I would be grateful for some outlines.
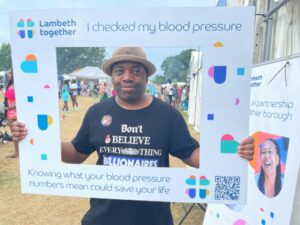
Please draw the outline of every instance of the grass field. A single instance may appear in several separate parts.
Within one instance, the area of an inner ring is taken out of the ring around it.
[[[85,198],[65,197],[42,195],[22,194],[20,189],[19,172],[19,161],[16,159],[5,158],[9,155],[13,153],[13,143],[8,143],[4,144],[0,143],[0,225],[76,225],[80,223],[82,217],[89,207],[89,199]],[[82,118],[89,106],[98,101],[98,99],[90,97],[79,97],[80,110],[76,111],[69,111],[61,122],[61,139],[67,141],[72,139],[81,125]],[[182,225],[198,225],[202,224],[204,214],[199,207],[195,206]],[[172,203],[172,211],[175,225],[177,225],[191,204]],[[183,167],[181,161],[171,157],[171,165],[175,167]],[[89,158],[87,163],[94,163],[96,160],[96,155],[93,155]],[[197,140],[199,135],[191,129],[192,134]],[[2,127],[1,130],[9,130]]]

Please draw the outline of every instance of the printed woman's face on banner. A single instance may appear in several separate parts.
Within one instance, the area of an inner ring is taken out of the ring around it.
[[[267,197],[272,198],[278,195],[282,189],[284,178],[289,138],[284,137],[273,134],[270,134],[262,132],[258,132],[253,135],[253,137],[255,140],[255,158],[251,164],[255,171],[255,178],[258,189],[263,194]]]
[[[262,169],[265,175],[271,176],[276,175],[276,168],[279,164],[279,156],[278,151],[274,142],[270,140],[267,140],[263,142],[261,152],[261,161]]]

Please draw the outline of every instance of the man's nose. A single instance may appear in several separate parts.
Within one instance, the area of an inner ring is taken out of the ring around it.
[[[133,78],[131,70],[127,69],[124,71],[123,78],[123,80],[128,81],[132,80],[132,76]]]

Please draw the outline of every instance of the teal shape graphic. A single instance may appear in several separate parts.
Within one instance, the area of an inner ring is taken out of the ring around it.
[[[209,181],[205,176],[201,176],[200,179],[200,185],[207,186],[209,185]]]
[[[196,185],[196,176],[191,175],[186,181],[186,184],[191,185]]]
[[[17,27],[24,27],[25,26],[24,21],[25,20],[21,19],[17,22]]]
[[[31,19],[27,19],[27,27],[34,27],[35,24],[34,23]]]
[[[205,199],[209,194],[209,191],[206,189],[199,189],[199,196],[201,199]]]
[[[233,141],[222,140],[221,143],[221,153],[237,153],[237,151],[239,144],[238,142],[233,140]]]
[[[220,152],[223,153],[237,153],[237,149],[239,145],[239,143],[233,139],[235,138],[230,134],[226,134],[221,137],[221,143]]]

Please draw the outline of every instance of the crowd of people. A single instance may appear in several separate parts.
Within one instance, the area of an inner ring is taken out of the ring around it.
[[[59,96],[63,102],[63,104],[62,111],[65,112],[69,111],[69,101],[71,100],[72,109],[76,111],[80,108],[78,103],[77,96],[86,96],[99,97],[99,102],[103,101],[109,97],[111,96],[115,96],[115,93],[113,89],[106,83],[108,82],[102,81],[102,82],[90,80],[89,81],[85,80],[78,80],[74,79],[70,80],[64,80],[62,85],[59,88]]]
[[[189,92],[189,85],[185,84],[179,84],[175,82],[174,83],[170,80],[167,81],[167,84],[160,85],[155,83],[155,81],[148,80],[147,92],[154,97],[160,98],[162,101],[167,103],[171,105],[176,108],[180,109],[185,112],[188,110]]]
[[[0,89],[1,95],[0,93],[1,99],[0,103],[2,104],[0,108],[0,118],[1,116],[0,123],[0,127],[5,125],[9,127],[12,132],[12,123],[17,120],[16,106],[16,102],[14,84],[14,78],[13,71],[9,69],[6,73],[6,81],[4,87],[1,86]],[[18,158],[19,156],[19,149],[18,142],[14,141],[13,140],[14,149],[14,153],[8,156],[8,158]],[[5,133],[5,137],[8,141],[12,141],[11,137]],[[5,138],[2,132],[1,133],[1,138]]]

